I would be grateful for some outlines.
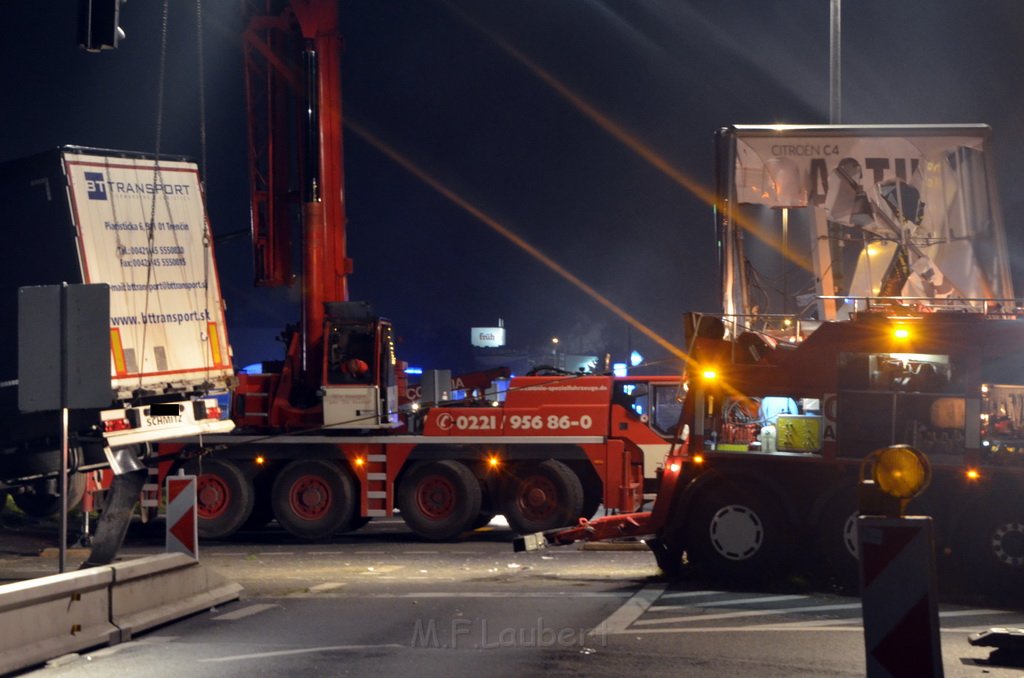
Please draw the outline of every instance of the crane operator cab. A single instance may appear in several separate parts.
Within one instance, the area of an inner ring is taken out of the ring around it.
[[[398,425],[396,366],[391,322],[375,315],[369,305],[362,302],[329,302],[325,306],[323,409],[325,429],[373,429],[390,428]]]

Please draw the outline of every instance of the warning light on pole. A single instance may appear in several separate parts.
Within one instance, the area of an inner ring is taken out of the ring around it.
[[[902,517],[908,502],[922,492],[929,484],[931,477],[931,468],[927,457],[919,451],[907,445],[895,445],[876,450],[866,457],[861,466],[859,490],[860,513],[868,515],[883,515],[891,517]]]

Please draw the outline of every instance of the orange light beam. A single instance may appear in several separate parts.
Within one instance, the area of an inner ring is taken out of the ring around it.
[[[449,2],[443,2],[450,11],[476,30],[494,42],[497,46],[524,66],[602,129],[632,150],[659,171],[709,206],[721,209],[714,194],[696,181],[690,178],[642,141],[597,109],[542,67],[502,38]],[[781,253],[783,249],[779,239],[761,232],[748,220],[736,214],[736,224]],[[788,252],[788,258],[796,265],[808,271],[813,270],[810,260],[793,252]]]
[[[453,203],[533,257],[649,338],[676,356],[684,360],[689,360],[687,354],[651,329],[554,260],[539,250],[513,231],[500,223],[436,179],[408,158],[387,144],[349,116],[346,124],[350,130]]]

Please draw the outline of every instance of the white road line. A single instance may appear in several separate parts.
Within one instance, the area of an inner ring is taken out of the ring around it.
[[[296,555],[295,552],[259,552],[254,555],[261,556],[292,556]]]
[[[697,622],[750,617],[790,614],[802,614],[808,612],[817,612],[847,610],[858,610],[862,607],[859,602],[849,604],[838,604],[763,610],[752,610],[711,614],[700,614],[700,607],[693,607],[695,614],[683,616],[648,620],[638,620],[634,623],[641,625]]]
[[[700,590],[698,591],[676,592],[666,593],[661,596],[661,599],[665,599],[686,598],[728,594],[729,593],[724,591],[704,590]]]
[[[407,647],[400,644],[381,644],[377,645],[344,645],[303,648],[246,654],[204,659],[200,662],[218,662],[241,661],[266,658],[337,651],[363,651],[373,649],[403,649]]]
[[[863,633],[863,626],[844,626],[840,625],[830,626],[818,626],[778,624],[779,625],[763,625],[741,626],[694,628],[675,628],[641,629],[633,628],[615,633],[619,635],[650,635],[675,633],[680,634],[692,634],[720,632],[724,633],[793,632],[807,633],[830,632],[850,632]],[[975,631],[978,629],[940,628],[940,632],[958,635]]]
[[[1005,610],[981,609],[966,609],[964,610],[955,610],[939,611],[939,617],[943,618],[981,615],[1020,614]]]
[[[326,582],[321,584],[315,585],[308,588],[308,593],[315,593],[324,592],[336,589],[345,585],[342,583],[330,582]]]
[[[270,609],[280,607],[278,604],[256,604],[211,618],[216,621],[233,621],[255,615],[266,611]]]
[[[697,608],[701,609],[711,607],[718,607],[734,605],[739,605],[763,603],[771,603],[796,600],[806,600],[810,596],[798,595],[781,595],[779,596],[770,596],[714,601],[697,605],[662,605],[652,606],[650,611],[655,612],[689,610]]]
[[[413,598],[431,599],[436,598],[472,598],[493,599],[516,598],[537,598],[549,600],[555,599],[566,600],[585,598],[623,598],[623,593],[607,592],[577,592],[561,594],[553,594],[549,592],[463,592],[448,592],[426,591],[424,592],[400,593],[375,593],[360,597],[391,599],[396,598],[406,599]]]
[[[594,629],[589,634],[621,633],[642,616],[666,589],[666,585],[649,585],[641,589]]]

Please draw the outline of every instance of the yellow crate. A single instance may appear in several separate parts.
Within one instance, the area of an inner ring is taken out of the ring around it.
[[[822,417],[815,415],[779,415],[776,422],[776,449],[780,451],[799,452],[818,452],[822,446]]]

